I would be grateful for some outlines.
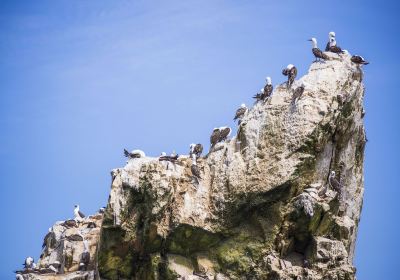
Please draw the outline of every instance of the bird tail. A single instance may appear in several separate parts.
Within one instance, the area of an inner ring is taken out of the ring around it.
[[[125,157],[128,157],[129,156],[129,152],[125,149],[124,148],[124,153]]]

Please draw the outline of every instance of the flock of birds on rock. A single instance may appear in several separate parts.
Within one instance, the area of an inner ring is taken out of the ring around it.
[[[69,236],[63,236],[58,242],[53,227],[51,227],[43,240],[41,259],[46,254],[60,246],[64,246],[62,241],[67,240],[71,242],[83,242],[83,251],[81,254],[78,269],[80,272],[87,271],[91,259],[89,245],[88,241],[81,230],[78,230],[78,233],[67,235]],[[33,257],[29,256],[25,260],[23,264],[24,269],[19,271],[15,271],[17,280],[24,280],[24,274],[32,273],[43,274],[47,274],[51,273],[56,274],[63,273],[61,262],[58,260],[54,261],[45,267],[39,267],[35,262]],[[81,222],[87,224],[87,228],[91,229],[97,227],[95,222],[89,221],[85,221],[86,216],[80,210],[79,205],[75,205],[73,210],[74,218],[58,224],[66,229],[78,227]],[[99,211],[99,213],[104,213],[105,209],[103,206]]]
[[[203,151],[203,144],[190,144],[189,149],[189,157],[192,159],[191,170],[194,180],[198,184],[201,179],[201,173],[198,167],[197,162]],[[221,127],[213,129],[210,139],[211,151],[217,143],[226,141],[230,135],[232,131],[230,127]],[[76,235],[68,237],[72,241],[84,241],[84,252],[82,253],[79,268],[81,270],[86,270],[90,260],[90,254],[88,248],[87,242],[82,236]],[[259,93],[253,96],[257,103],[260,101],[264,102],[272,96],[273,88],[271,77],[266,77],[266,83]],[[347,52],[337,45],[335,32],[329,32],[329,39],[324,52],[331,52],[340,55]],[[287,90],[291,89],[297,75],[297,68],[292,64],[290,64],[282,70],[282,74],[287,77]],[[329,186],[337,192],[339,196],[340,201],[343,195],[343,185],[336,178],[335,171],[331,171],[328,180]],[[79,205],[75,205],[74,212],[74,219],[65,221],[62,225],[66,227],[76,227],[78,223],[82,222],[85,216],[79,209]],[[23,272],[17,272],[17,279],[23,280],[22,273],[37,272],[37,267],[32,257],[27,257],[23,265],[25,269]],[[315,63],[329,59],[328,55],[321,51],[318,47],[316,38],[311,38],[312,46],[312,52],[315,57]],[[242,119],[249,110],[244,103],[240,105],[235,114],[234,119],[240,125]],[[145,158],[145,153],[141,150],[134,150],[130,152],[124,149],[124,155],[129,159]],[[175,164],[180,156],[174,152],[169,156],[164,152],[159,156],[159,161],[165,161]],[[293,91],[292,102],[295,103],[300,99],[305,89],[304,83],[303,83]],[[55,239],[53,230],[50,227],[49,232],[46,236],[43,244],[43,248],[51,248],[52,243]],[[350,60],[358,66],[370,64],[361,56],[357,55],[353,55]],[[55,263],[48,268],[49,272],[58,272],[57,263]],[[100,212],[104,212],[104,208],[100,208]]]
[[[307,41],[312,41],[312,52],[315,57],[315,62],[321,62],[329,59],[329,56],[325,52],[331,52],[340,55],[348,51],[343,50],[337,45],[335,32],[329,32],[329,39],[324,52],[320,49],[318,47],[316,38],[312,38]],[[201,174],[197,164],[197,160],[201,155],[204,147],[200,144],[191,144],[190,146],[189,155],[192,160],[191,171],[196,183],[201,179]],[[218,128],[214,128],[210,137],[210,151],[212,151],[215,145],[220,142],[226,141],[232,131],[230,127],[220,127]],[[266,79],[266,84],[253,98],[258,102],[266,102],[272,95],[274,87],[273,88],[271,77],[267,76]],[[282,70],[282,74],[287,77],[286,88],[290,90],[297,76],[298,70],[293,64],[289,64]],[[292,91],[292,103],[295,104],[302,96],[305,90],[305,84],[302,83]],[[249,110],[243,102],[236,111],[234,119],[240,125],[243,118]],[[145,157],[145,153],[140,150],[136,150],[129,152],[124,148],[124,155],[130,159]],[[174,163],[178,160],[179,155],[172,153],[169,157],[163,152],[159,158],[160,161],[166,161]],[[357,55],[353,55],[350,60],[358,66],[370,64],[361,56]]]

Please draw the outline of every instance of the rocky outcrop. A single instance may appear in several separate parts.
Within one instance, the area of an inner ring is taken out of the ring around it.
[[[366,138],[362,120],[364,87],[362,83],[362,71],[351,62],[347,53],[340,56],[331,53],[329,60],[312,64],[307,75],[296,81],[289,91],[284,84],[276,87],[271,100],[256,103],[242,119],[236,136],[226,142],[217,144],[207,155],[198,159],[202,179],[198,180],[191,175],[191,159],[182,155],[175,163],[160,161],[156,158],[145,157],[128,160],[126,166],[112,171],[112,184],[108,205],[103,217],[93,274],[88,278],[115,279],[344,279],[355,279],[355,269],[352,264],[355,243],[363,196],[363,161]],[[330,185],[328,178],[331,171],[335,171],[343,187],[340,197]],[[301,84],[305,83],[305,93],[296,103],[292,99],[293,90]],[[70,271],[77,269],[75,260],[71,262]],[[66,279],[53,277],[33,279]]]

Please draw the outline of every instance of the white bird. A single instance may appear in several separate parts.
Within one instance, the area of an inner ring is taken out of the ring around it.
[[[32,257],[28,256],[25,260],[24,264],[23,264],[25,269],[34,269],[36,268],[36,264],[34,263],[34,259]]]
[[[79,222],[83,220],[84,217],[85,219],[85,215],[80,211],[80,209],[79,205],[75,205],[74,210],[74,212],[75,220]]]

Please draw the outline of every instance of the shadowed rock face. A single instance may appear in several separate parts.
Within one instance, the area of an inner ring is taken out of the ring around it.
[[[350,56],[343,54],[341,59],[332,53],[326,63],[313,63],[307,75],[296,81],[288,92],[286,85],[277,86],[270,101],[256,103],[243,118],[236,136],[224,143],[217,144],[207,156],[199,159],[197,164],[201,172],[199,183],[191,175],[191,159],[182,156],[174,164],[147,157],[128,160],[126,166],[112,171],[112,184],[108,205],[103,219],[96,261],[98,271],[93,275],[102,279],[354,279],[355,269],[352,264],[356,236],[363,196],[363,161],[366,138],[362,120],[364,87],[361,81],[361,70],[351,63]],[[335,171],[343,187],[340,198],[327,182],[331,171]],[[296,102],[292,102],[293,91],[303,82],[305,86],[304,95]]]

